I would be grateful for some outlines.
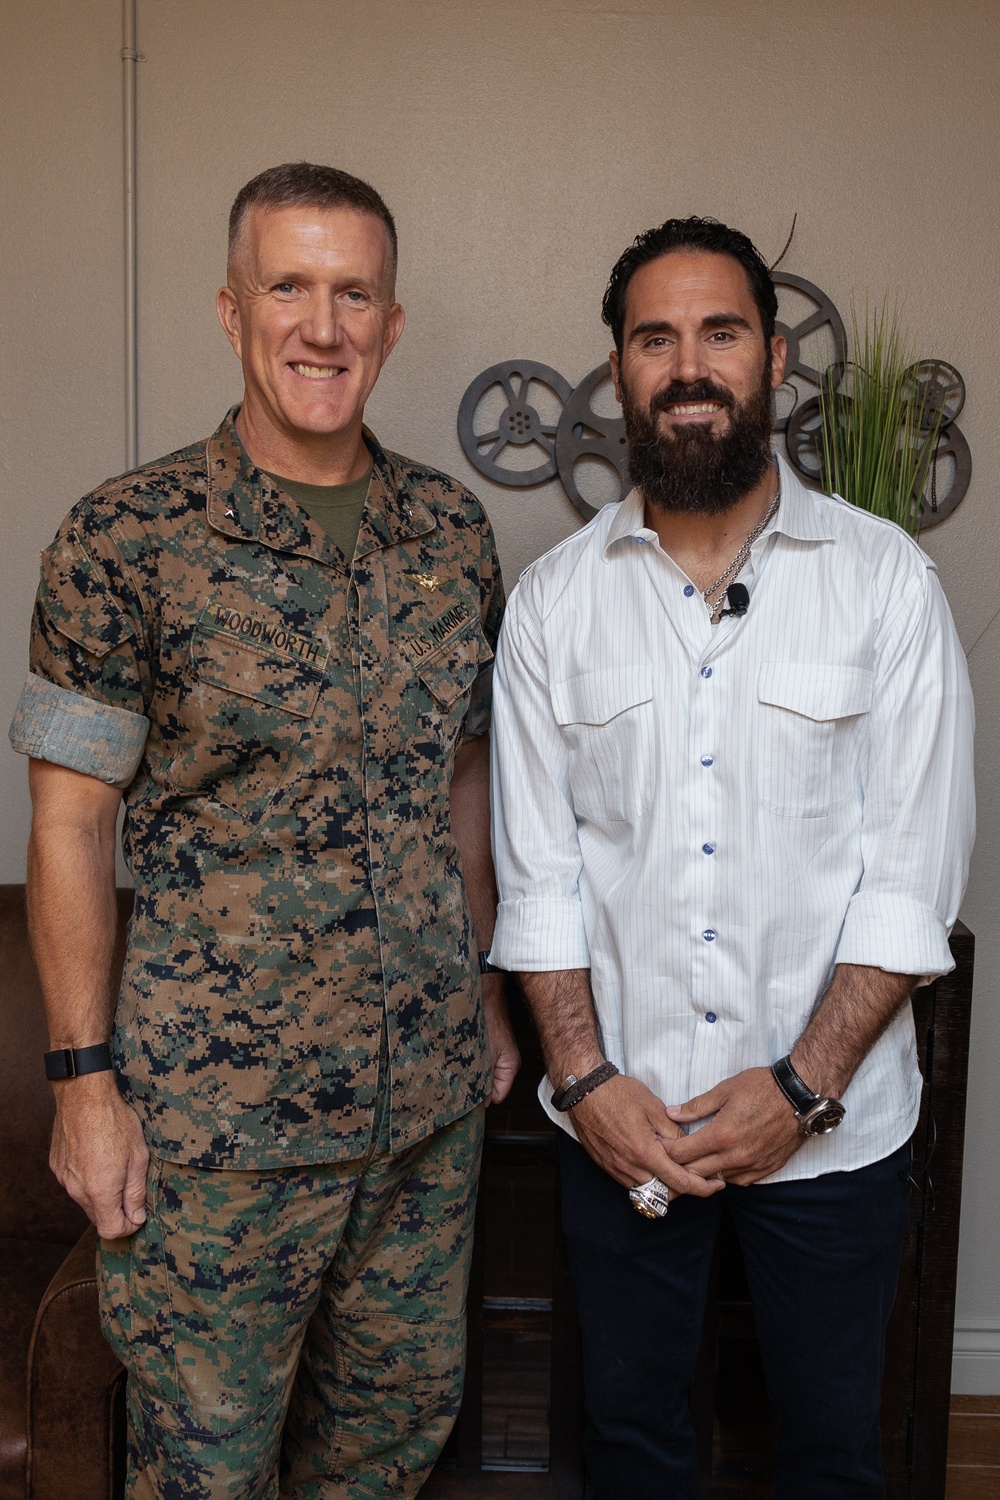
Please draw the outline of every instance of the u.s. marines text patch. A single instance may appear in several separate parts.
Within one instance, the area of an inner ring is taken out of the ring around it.
[[[403,644],[410,659],[417,663],[441,649],[472,620],[478,621],[478,615],[466,600],[459,600],[428,624],[423,635],[410,637]]]

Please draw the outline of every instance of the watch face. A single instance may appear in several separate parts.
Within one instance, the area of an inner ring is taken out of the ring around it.
[[[811,1136],[831,1133],[840,1125],[846,1113],[844,1106],[837,1100],[824,1100],[812,1110],[803,1122],[802,1133]]]

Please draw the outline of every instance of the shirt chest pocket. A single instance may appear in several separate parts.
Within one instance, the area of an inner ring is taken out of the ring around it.
[[[240,639],[231,631],[214,628],[203,619],[195,629],[180,690],[174,752],[166,778],[169,787],[176,792],[209,796],[252,820],[258,818],[289,776],[299,747],[313,716],[325,676],[326,645],[281,630],[271,631],[271,643]],[[287,653],[279,644],[290,643]]]
[[[473,622],[471,626],[425,658],[416,660],[417,674],[430,696],[437,711],[447,713],[465,700],[480,670],[492,660],[492,653],[477,623]]]
[[[570,784],[575,812],[580,819],[598,822],[635,821],[652,803],[656,740],[651,665],[631,664],[584,674],[550,685],[553,712],[570,755]]]
[[[768,810],[783,817],[822,818],[857,793],[873,691],[873,674],[867,669],[839,664],[763,662],[758,676],[760,780],[760,798]]]
[[[474,724],[471,733],[482,734],[489,724],[489,666],[494,656],[477,616],[439,645],[420,637],[400,643],[402,672],[395,698],[390,694],[390,701],[398,703],[398,709],[390,717],[388,731],[391,736],[403,737],[409,747],[424,738],[445,752],[457,741],[467,721]]]

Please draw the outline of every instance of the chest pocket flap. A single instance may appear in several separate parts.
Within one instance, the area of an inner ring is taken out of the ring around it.
[[[469,689],[482,668],[493,659],[493,654],[482,631],[479,619],[475,616],[467,626],[426,657],[420,658],[412,647],[407,652],[415,662],[417,674],[441,710],[448,710]]]
[[[758,679],[758,700],[763,703],[781,707],[818,722],[829,721],[865,713],[870,710],[873,696],[873,673],[868,669],[838,664],[769,661],[762,664]]]
[[[652,700],[652,667],[648,664],[626,664],[621,666],[583,674],[549,686],[555,720],[562,725],[581,724],[598,726],[606,724],[627,710]]]
[[[308,718],[313,714],[324,677],[324,667],[329,648],[326,643],[301,641],[301,656],[259,646],[236,638],[228,631],[207,629],[204,624],[193,635],[190,657],[191,674],[197,681],[227,693],[249,698],[298,718]]]

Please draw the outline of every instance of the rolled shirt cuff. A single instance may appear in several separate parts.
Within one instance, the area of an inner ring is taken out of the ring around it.
[[[490,961],[503,969],[513,971],[554,971],[590,968],[590,956],[581,903],[576,899],[500,901]]]
[[[141,760],[151,721],[146,716],[96,700],[57,685],[37,675],[28,675],[9,730],[9,740],[15,751],[86,774],[122,790],[130,786]]]
[[[938,912],[924,904],[903,896],[860,892],[849,903],[835,962],[878,967],[888,972],[919,976],[919,983],[925,983],[950,972],[955,966],[948,942],[948,925]]]

